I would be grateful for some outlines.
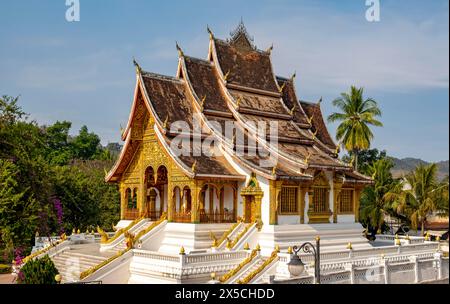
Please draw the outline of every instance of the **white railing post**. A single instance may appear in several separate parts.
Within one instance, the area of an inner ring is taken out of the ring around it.
[[[388,260],[383,257],[382,256],[381,265],[383,266],[384,278],[384,282],[385,284],[389,284],[389,277]]]
[[[355,265],[352,263],[350,263],[346,265],[345,268],[346,271],[350,272],[350,283],[352,284],[356,284],[355,281]]]
[[[440,252],[436,252],[434,255],[434,257],[435,261],[434,261],[437,272],[437,280],[441,280],[442,278],[442,253]]]
[[[414,283],[419,283],[420,279],[419,276],[420,276],[419,272],[419,268],[418,257],[416,256],[410,256],[409,259],[411,263],[414,263]]]

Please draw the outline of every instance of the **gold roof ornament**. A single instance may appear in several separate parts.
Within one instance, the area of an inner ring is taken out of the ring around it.
[[[293,115],[296,108],[296,106],[295,104],[289,112],[290,115],[292,116]]]
[[[270,55],[273,49],[273,42],[270,47],[265,51]]]
[[[185,250],[183,246],[181,246],[179,254],[181,255],[185,255]]]
[[[304,162],[307,164],[308,164],[311,156],[312,155],[311,152],[308,152],[308,154],[305,158]]]
[[[184,53],[181,48],[176,41],[176,46],[179,56],[180,57],[184,57]]]
[[[201,111],[202,113],[204,109],[204,105],[206,100],[206,96],[205,94],[201,100],[200,107],[201,105]]]
[[[406,234],[405,238],[406,240],[410,240],[410,238],[409,234]]]
[[[286,83],[285,81],[279,89],[279,92],[282,93],[286,85]]]
[[[244,246],[244,250],[250,250],[250,246],[248,242],[246,242]]]
[[[228,81],[228,78],[231,72],[231,70],[228,70],[226,74],[224,76],[224,80],[227,81]]]
[[[261,247],[260,247],[259,243],[258,243],[255,248],[256,251],[261,251]]]
[[[296,77],[296,70],[291,77],[291,81],[295,81],[294,80]]]
[[[191,168],[191,170],[195,173],[196,172],[197,164],[197,160],[195,160]]]
[[[215,39],[214,38],[214,35],[212,31],[207,24],[207,31],[209,34],[210,41],[211,40]]]
[[[346,247],[347,249],[352,250],[353,249],[352,244],[353,243],[349,242]]]
[[[322,103],[323,99],[322,95],[318,101],[317,105],[321,106],[319,105]]]
[[[276,173],[277,166],[274,166],[272,169],[272,174],[273,176],[277,174]]]
[[[169,118],[169,116],[167,115],[165,120],[163,124],[163,128],[167,130]]]
[[[340,148],[339,145],[337,145],[335,150],[334,153],[337,154],[340,152]]]
[[[288,255],[289,254],[292,254],[293,253],[293,249],[290,245],[287,250]]]
[[[78,230],[77,228],[77,234],[80,234],[81,233],[79,228]]]
[[[136,61],[134,57],[133,58],[133,63],[136,69],[136,74],[139,74],[137,75],[141,74],[142,70],[140,66],[137,61]]]
[[[308,123],[311,124],[312,124],[312,123],[314,116],[315,115],[311,115],[311,117],[307,118]]]
[[[240,108],[238,107],[240,107],[241,100],[242,102],[242,98],[243,97],[239,96],[236,102],[236,107]]]
[[[320,241],[320,236],[318,236],[320,235],[316,236],[315,240],[318,241]]]
[[[317,130],[313,133],[312,140],[315,140],[316,138],[316,136],[318,132],[318,130]]]
[[[211,278],[214,282],[216,279],[216,273],[214,272],[213,271],[210,275]]]

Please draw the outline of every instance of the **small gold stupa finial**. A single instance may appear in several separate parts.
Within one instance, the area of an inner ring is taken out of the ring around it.
[[[179,254],[181,255],[185,255],[185,250],[183,246],[181,246]]]
[[[245,242],[244,249],[245,250],[249,250],[250,248],[250,246],[248,242],[246,244]]]
[[[274,249],[274,252],[275,250],[278,254],[280,252],[280,248],[279,245],[276,245]]]
[[[255,248],[256,251],[260,251],[261,249],[261,248],[259,244],[260,243],[258,243]]]
[[[354,249],[352,247],[352,243],[350,242],[348,243],[346,248],[350,250]]]
[[[287,250],[288,255],[289,254],[292,254],[293,253],[293,249],[290,245]]]

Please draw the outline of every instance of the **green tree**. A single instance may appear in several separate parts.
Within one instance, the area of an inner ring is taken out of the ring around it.
[[[342,93],[341,96],[333,101],[333,105],[339,108],[342,111],[333,113],[328,117],[328,122],[340,122],[336,132],[336,138],[348,152],[352,153],[354,157],[354,166],[357,171],[358,167],[358,153],[363,150],[369,149],[371,142],[373,139],[373,134],[369,126],[382,126],[383,124],[375,118],[381,115],[381,111],[378,106],[376,101],[371,98],[364,99],[363,94],[363,88],[358,88],[352,86],[349,93]]]
[[[439,204],[442,202],[444,193],[442,186],[437,181],[437,164],[432,164],[430,165],[420,165],[412,172],[405,176],[402,182],[385,195],[385,199],[389,202],[391,202],[397,213],[407,216],[410,220],[413,229],[417,230],[419,225],[421,225],[421,232],[424,233],[424,223],[431,214],[439,209]]]
[[[23,265],[18,276],[18,284],[57,284],[55,277],[59,273],[56,267],[53,262],[48,255],[46,255],[39,259],[34,259],[29,261]]]
[[[379,160],[387,158],[387,154],[385,150],[381,151],[380,152],[377,148],[373,149],[363,150],[358,153],[358,171],[363,174],[370,175],[369,169],[372,164]],[[351,152],[347,155],[344,155],[342,158],[343,161],[349,163],[353,157]]]
[[[71,122],[65,121],[61,122],[57,121],[56,123],[46,128],[46,143],[48,147],[48,151],[47,158],[51,164],[60,165],[64,165],[68,163],[73,156],[73,154],[69,144],[69,133],[71,126]]]
[[[90,159],[94,159],[101,151],[100,140],[99,136],[94,133],[89,133],[87,126],[83,126],[80,130],[78,135],[75,137],[71,143],[72,150],[75,158],[87,160]]]
[[[390,205],[386,200],[385,196],[392,188],[396,186],[397,182],[394,180],[390,171],[394,164],[389,160],[385,158],[376,161],[368,167],[368,172],[374,181],[374,184],[365,188],[361,197],[360,218],[363,224],[369,228],[372,233],[377,233],[378,230],[383,228],[386,216],[395,214],[394,213]]]

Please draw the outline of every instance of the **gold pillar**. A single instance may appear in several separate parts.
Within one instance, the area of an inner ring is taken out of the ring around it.
[[[168,222],[173,222],[174,218],[174,211],[175,199],[173,189],[171,184],[169,182],[168,189],[168,199],[167,214],[167,218]]]
[[[354,198],[354,206],[355,222],[359,222],[359,210],[361,194],[362,194],[362,189],[358,187],[354,189],[353,200]]]
[[[191,222],[194,223],[199,223],[200,221],[200,209],[201,205],[199,201],[201,188],[195,182],[195,184],[192,188],[194,189],[192,190],[191,191],[191,196],[192,201],[191,202],[192,206],[191,211]]]
[[[282,183],[281,181],[277,181],[271,180],[269,186],[270,184],[270,202],[269,225],[277,225],[278,218],[277,217],[278,213],[279,199],[279,195],[281,191],[281,187]]]
[[[120,218],[123,219],[125,218],[125,214],[127,206],[126,188],[122,187],[121,186],[120,195]]]
[[[254,197],[256,206],[255,211],[255,220],[258,224],[257,225],[258,230],[260,230],[262,228],[263,222],[262,224],[261,209],[262,199],[262,195],[255,195]]]
[[[340,200],[340,194],[342,187],[342,183],[334,183],[333,196],[334,196],[333,201],[333,223],[337,223],[337,217],[339,208]]]

